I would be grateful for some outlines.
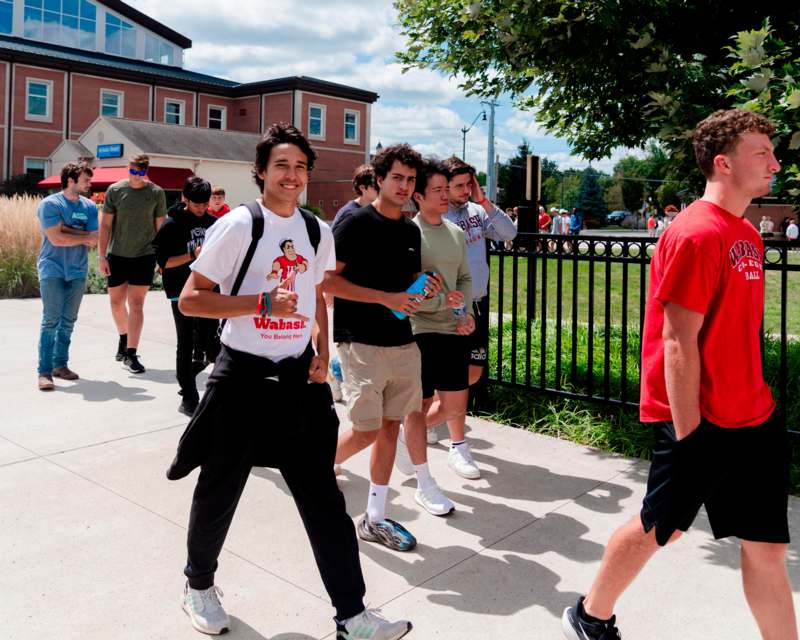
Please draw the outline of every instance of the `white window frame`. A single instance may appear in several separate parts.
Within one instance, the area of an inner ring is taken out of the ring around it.
[[[110,117],[124,118],[124,92],[117,90],[101,88],[100,91],[100,115],[103,116],[103,94],[112,94],[117,96],[118,100],[118,112],[116,116],[105,116]]]
[[[169,124],[173,124],[167,122],[167,103],[175,103],[180,105],[179,120],[178,125],[184,125],[185,121],[186,111],[186,101],[180,99],[165,97],[163,107],[163,122]]]
[[[208,104],[207,109],[207,125],[210,130],[211,113],[210,115],[211,109],[217,109],[221,111],[221,126],[220,130],[227,130],[227,107],[225,106],[213,104]]]
[[[315,103],[309,103],[308,107],[307,130],[308,136],[307,134],[308,139],[325,141],[326,137],[326,105]],[[311,112],[312,108],[319,108],[321,111],[321,134],[317,135],[311,134]]]
[[[344,109],[343,130],[343,140],[344,144],[359,145],[360,143],[360,113],[358,110],[350,109]],[[347,138],[347,115],[351,114],[355,116],[355,138]]]
[[[45,122],[52,123],[53,119],[53,81],[44,79],[30,77],[26,79],[26,91],[25,98],[26,102],[25,109],[25,119],[29,121]],[[45,116],[28,113],[30,93],[30,87],[31,83],[43,84],[47,86],[46,107],[46,112]]]
[[[23,160],[23,173],[28,174],[28,165],[30,161],[34,161],[44,163],[42,168],[43,172],[43,177],[46,178],[48,173],[47,168],[48,159],[46,158],[25,156]]]

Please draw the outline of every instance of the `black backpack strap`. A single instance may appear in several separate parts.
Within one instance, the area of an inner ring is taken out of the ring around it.
[[[251,262],[259,241],[263,234],[264,228],[264,219],[262,210],[258,202],[254,200],[244,204],[250,212],[252,219],[251,241],[248,248],[230,293],[231,297],[237,295]],[[222,319],[219,330],[220,334],[224,327],[227,319]]]
[[[306,225],[308,235],[310,243],[316,255],[321,239],[321,230],[316,215],[309,210],[298,207]]]

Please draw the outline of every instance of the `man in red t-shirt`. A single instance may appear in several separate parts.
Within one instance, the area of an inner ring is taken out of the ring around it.
[[[548,233],[549,231],[552,220],[551,216],[547,214],[543,207],[541,207],[539,216],[538,221],[538,228],[541,233]]]
[[[218,219],[231,211],[230,206],[225,201],[226,191],[221,185],[214,185],[212,188],[212,195],[209,204],[208,212]]]
[[[561,623],[565,636],[573,640],[620,638],[613,614],[615,603],[656,551],[688,529],[704,504],[715,538],[736,537],[740,538],[744,593],[764,639],[797,640],[797,629],[786,559],[789,536],[787,516],[789,477],[789,450],[785,427],[774,416],[775,403],[762,374],[759,332],[763,313],[763,244],[756,230],[742,217],[752,198],[768,194],[772,176],[780,169],[770,140],[775,127],[762,115],[744,110],[717,111],[700,123],[692,138],[697,160],[707,179],[704,196],[678,215],[662,235],[653,254],[642,344],[640,419],[654,428],[656,442],[642,511],[614,533],[606,549],[598,575],[586,597],[565,610]]]

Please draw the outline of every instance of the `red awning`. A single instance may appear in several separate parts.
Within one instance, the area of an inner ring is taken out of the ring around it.
[[[194,174],[191,170],[183,168],[157,167],[150,167],[146,179],[166,190],[182,190],[185,178]],[[92,189],[96,191],[105,189],[112,184],[129,177],[128,166],[123,167],[103,167],[93,168]],[[57,189],[61,187],[60,175],[54,175],[40,181],[37,186],[42,189]]]

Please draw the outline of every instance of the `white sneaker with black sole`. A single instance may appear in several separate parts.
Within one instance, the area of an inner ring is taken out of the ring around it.
[[[187,581],[182,600],[182,607],[189,617],[193,627],[200,632],[211,635],[218,635],[226,633],[230,630],[230,618],[223,608],[219,598],[224,595],[219,587],[213,586],[204,590],[191,589]]]
[[[450,514],[455,511],[455,504],[448,498],[444,494],[436,483],[434,483],[425,489],[417,489],[415,493],[415,501],[427,511],[433,515],[440,516],[445,516]]]

